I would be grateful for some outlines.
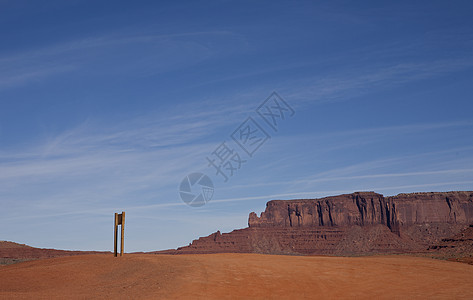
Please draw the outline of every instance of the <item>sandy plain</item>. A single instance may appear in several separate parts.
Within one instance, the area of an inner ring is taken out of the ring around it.
[[[0,299],[320,299],[341,299],[345,298],[358,299],[374,298],[379,299],[473,299],[473,265],[418,257],[400,256],[340,257],[308,256],[292,256],[245,254],[169,255],[129,254],[116,258],[109,254],[98,254],[37,260],[0,267]]]

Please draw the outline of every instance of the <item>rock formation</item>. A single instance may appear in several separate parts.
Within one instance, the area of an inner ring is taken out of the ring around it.
[[[473,223],[473,192],[418,193],[404,194],[388,197],[372,192],[357,192],[355,193],[317,199],[283,200],[272,200],[267,203],[265,211],[259,216],[253,212],[249,215],[248,228],[221,234],[219,231],[208,236],[195,240],[188,246],[160,253],[206,253],[227,252],[250,253],[291,254],[308,255],[317,254],[350,255],[368,253],[398,253],[422,251],[444,239],[453,236]]]

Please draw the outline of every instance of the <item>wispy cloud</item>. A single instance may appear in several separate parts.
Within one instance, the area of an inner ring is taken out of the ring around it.
[[[381,89],[383,90],[390,89],[409,83],[417,82],[424,79],[433,78],[460,71],[473,68],[473,57],[462,57],[464,58],[440,59],[435,59],[423,61],[418,60],[410,62],[401,61],[389,63],[362,65],[348,65],[339,70],[324,74],[317,75],[316,77],[294,80],[287,85],[291,87],[282,91],[289,97],[303,101],[322,103],[326,102],[341,101],[352,99],[369,94]]]
[[[209,153],[221,139],[220,132],[222,127],[238,123],[240,114],[235,108],[222,107],[217,102],[211,111],[204,106],[198,110],[193,104],[188,107],[193,114],[182,114],[182,111],[167,112],[159,114],[151,114],[121,122],[120,125],[107,125],[90,120],[74,128],[22,149],[3,150],[0,154],[0,191],[3,201],[17,202],[24,198],[29,200],[31,205],[48,203],[66,209],[66,205],[80,206],[83,201],[97,201],[103,199],[122,198],[136,190],[153,191],[168,185],[176,186],[182,176],[205,165],[205,155]],[[26,186],[31,190],[29,194],[21,193],[19,189]]]
[[[457,143],[454,148],[450,143],[439,142],[439,132],[443,132],[441,136],[461,132],[468,132],[473,125],[469,120],[450,122],[422,123],[362,129],[306,134],[274,138],[270,147],[265,148],[259,157],[265,162],[250,172],[259,174],[259,177],[242,178],[237,182],[220,188],[223,195],[235,194],[243,190],[253,195],[224,199],[215,199],[216,203],[220,201],[231,201],[269,200],[279,197],[293,197],[302,196],[306,197],[325,196],[337,193],[348,193],[361,190],[372,190],[391,194],[404,192],[408,189],[423,189],[431,187],[435,190],[456,189],[465,189],[470,190],[473,179],[473,162],[472,147],[467,144]],[[413,139],[424,146],[422,148],[398,147],[390,151],[391,145],[411,145]],[[348,158],[353,153],[363,153],[368,148],[372,150],[370,156],[358,155]],[[292,145],[303,145],[311,151],[296,151]],[[373,150],[376,145],[378,151]]]
[[[221,203],[245,201],[251,201],[263,199],[269,201],[269,200],[296,199],[310,199],[341,194],[352,193],[358,191],[373,191],[382,193],[386,191],[389,192],[384,196],[391,196],[397,194],[399,190],[416,189],[419,191],[419,189],[429,188],[434,188],[434,191],[451,191],[450,186],[467,185],[473,185],[473,178],[472,180],[462,181],[442,181],[433,183],[397,185],[387,186],[373,186],[368,189],[349,189],[327,190],[316,190],[299,192],[285,193],[269,194],[254,196],[213,200],[212,203]]]
[[[228,31],[210,31],[187,32],[171,34],[160,34],[128,32],[112,33],[103,36],[83,38],[59,43],[42,48],[32,50],[28,49],[21,52],[0,57],[0,90],[24,85],[33,82],[38,82],[58,74],[84,72],[87,66],[93,66],[96,74],[102,73],[115,75],[119,73],[129,76],[136,76],[149,75],[182,68],[217,56],[228,55],[234,49],[246,48],[246,42],[242,36]]]

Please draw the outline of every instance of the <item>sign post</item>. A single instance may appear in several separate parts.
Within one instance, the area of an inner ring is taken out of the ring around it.
[[[124,250],[124,234],[125,216],[125,212],[120,213],[122,214],[115,213],[114,232],[114,256],[117,257],[118,255],[117,251],[118,245],[117,246],[118,238],[118,226],[121,225],[121,232],[120,237],[121,241],[120,246],[120,256],[123,256]]]

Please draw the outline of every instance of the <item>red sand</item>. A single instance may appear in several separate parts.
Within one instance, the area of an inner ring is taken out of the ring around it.
[[[95,298],[108,299],[152,299],[161,298],[210,299],[233,298],[250,299],[279,298],[283,299],[320,298],[440,298],[473,299],[473,266],[465,264],[424,258],[401,256],[385,256],[352,258],[342,257],[312,257],[245,254],[172,255],[155,255],[131,254],[116,258],[110,255],[100,254],[58,258],[25,262],[0,268],[0,299],[24,298],[35,299],[41,298],[54,299],[74,298],[87,299]]]

